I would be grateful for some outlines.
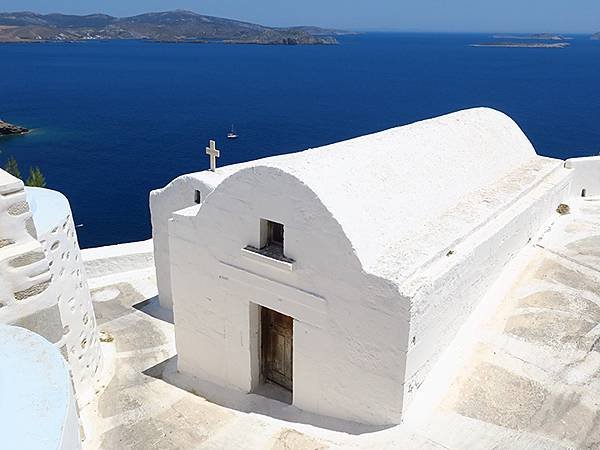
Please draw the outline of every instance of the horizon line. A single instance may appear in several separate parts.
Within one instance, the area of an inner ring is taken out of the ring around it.
[[[198,15],[242,22],[273,28],[308,27],[313,27],[343,31],[362,33],[428,33],[451,34],[511,34],[527,36],[527,35],[545,33],[549,34],[574,35],[592,35],[600,32],[600,24],[597,31],[552,31],[536,29],[526,31],[506,30],[499,31],[479,30],[453,30],[418,28],[371,27],[350,27],[331,25],[309,25],[304,23],[289,25],[268,25],[258,22],[251,22],[246,19],[226,17],[200,13],[192,10],[179,8],[170,10],[152,11],[141,12],[130,15],[114,15],[104,12],[95,12],[75,14],[76,13],[54,12],[43,13],[30,10],[4,11],[0,11],[0,14],[9,14],[28,13],[40,15],[51,15],[56,14],[82,17],[96,15],[103,15],[119,19],[138,16],[148,14],[152,14],[172,12],[187,12]]]

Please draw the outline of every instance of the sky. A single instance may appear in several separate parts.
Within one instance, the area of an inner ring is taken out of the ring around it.
[[[358,30],[403,31],[479,32],[523,32],[590,33],[600,31],[600,0],[202,0],[18,0],[0,0],[0,11],[21,11],[26,10],[43,13],[55,12],[75,14],[83,14],[100,12],[120,17],[155,11],[185,9],[204,14],[248,21],[270,26],[310,25]]]

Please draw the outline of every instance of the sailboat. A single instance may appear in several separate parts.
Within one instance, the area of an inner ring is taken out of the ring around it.
[[[227,134],[227,138],[230,139],[237,139],[238,137],[234,130],[234,126],[232,124],[231,131]]]

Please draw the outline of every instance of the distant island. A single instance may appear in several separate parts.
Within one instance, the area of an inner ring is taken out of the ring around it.
[[[592,40],[600,40],[600,32],[593,34],[591,37]]]
[[[511,34],[498,34],[491,37],[497,41],[472,44],[469,45],[473,47],[489,47],[512,48],[565,48],[570,46],[570,43],[565,41],[572,40],[572,38],[561,35],[548,33],[538,33],[536,34],[513,35]]]
[[[293,27],[283,28],[286,30],[303,31],[313,36],[339,36],[358,35],[359,33],[352,31],[333,29],[316,27],[314,26],[297,26]]]
[[[19,126],[8,123],[0,120],[0,136],[16,135],[20,135],[29,132],[29,129]]]
[[[308,26],[302,27],[280,28],[268,27],[246,22],[202,15],[187,11],[173,11],[143,14],[130,17],[118,18],[102,14],[83,15],[49,14],[45,15],[28,12],[0,13],[0,43],[67,42],[98,40],[145,40],[159,42],[190,43],[205,43],[214,42],[238,44],[270,44],[293,45],[337,44],[336,36],[353,33],[337,30],[331,30]]]
[[[498,35],[494,35],[493,38],[498,39],[508,39],[531,40],[561,41],[570,40],[573,38],[561,35],[548,33],[538,33],[536,34],[518,35],[502,34]]]
[[[514,48],[565,48],[571,45],[568,43],[544,43],[510,42],[491,42],[487,43],[482,43],[470,44],[470,46],[475,47],[491,47]]]

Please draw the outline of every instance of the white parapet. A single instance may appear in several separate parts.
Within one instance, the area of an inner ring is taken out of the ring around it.
[[[77,412],[68,369],[64,359],[56,347],[37,334],[19,327],[0,325],[0,420],[2,432],[2,442],[1,447],[5,450],[36,450],[41,449],[76,450],[81,448]]]

